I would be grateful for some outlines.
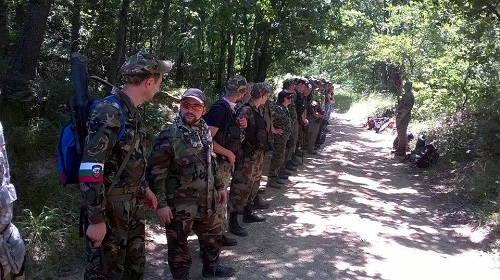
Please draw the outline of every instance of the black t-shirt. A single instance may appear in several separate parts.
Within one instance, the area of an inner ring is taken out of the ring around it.
[[[220,129],[225,130],[227,125],[228,120],[227,119],[227,113],[226,108],[217,104],[217,105],[214,104],[205,115],[204,119],[208,126],[216,127]]]

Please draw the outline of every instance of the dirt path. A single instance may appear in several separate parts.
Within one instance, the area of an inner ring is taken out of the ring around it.
[[[392,138],[390,133],[377,134],[352,124],[342,116],[337,115],[321,157],[308,157],[296,176],[290,176],[291,182],[286,190],[269,189],[263,196],[271,202],[271,208],[260,212],[268,218],[266,223],[242,225],[250,232],[248,237],[237,237],[239,246],[223,249],[220,263],[232,265],[239,272],[231,279],[346,279],[353,280],[376,279],[384,280],[435,279],[467,279],[500,280],[500,262],[495,256],[480,251],[479,239],[467,227],[443,222],[440,202],[432,194],[421,170],[410,169],[391,158],[389,148]],[[147,279],[171,279],[166,259],[166,243],[162,228],[150,226],[148,232]],[[201,264],[196,237],[192,236],[190,245],[193,262],[191,273],[192,279],[201,279]]]

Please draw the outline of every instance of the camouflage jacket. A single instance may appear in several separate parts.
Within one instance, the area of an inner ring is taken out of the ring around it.
[[[279,103],[275,103],[272,108],[272,123],[276,129],[281,129],[285,132],[281,135],[274,135],[274,143],[286,143],[291,133],[291,121],[289,113],[287,108],[283,105]]]
[[[3,128],[0,122],[0,180],[1,178],[0,187],[0,232],[3,232],[10,223],[12,219],[12,203],[17,199],[16,192],[14,187],[10,181],[10,173],[3,131]]]
[[[108,192],[117,172],[130,149],[133,149],[130,157],[126,164],[124,169],[109,196],[125,194],[137,195],[142,186],[145,177],[146,159],[144,148],[146,136],[146,131],[139,110],[134,106],[129,98],[122,92],[118,92],[120,99],[123,103],[121,111],[117,103],[107,100],[100,102],[93,111],[87,123],[88,135],[85,142],[84,153],[80,170],[80,187],[82,192],[83,204],[87,211],[87,216],[91,224],[99,223],[104,221],[104,211]],[[118,141],[117,137],[121,127],[121,118],[122,110],[126,115],[125,133],[123,138]],[[88,174],[88,166],[92,166],[91,175],[82,180],[82,174]]]
[[[214,156],[209,167],[208,160],[208,146],[200,150],[193,148],[189,141],[186,140],[182,132],[174,123],[169,126],[161,132],[155,141],[150,155],[148,159],[148,163],[146,175],[148,185],[158,198],[158,209],[168,206],[172,208],[173,216],[180,217],[203,217],[215,209],[215,190],[219,190],[223,188],[223,182],[219,175],[215,170],[215,160]]]
[[[292,125],[296,123],[297,121],[297,104],[296,106],[297,100],[297,93],[294,92],[291,96],[291,102],[288,108],[289,113]]]
[[[414,105],[415,99],[414,100],[414,95],[410,92],[403,94],[401,99],[398,104],[397,109],[397,116],[398,118],[402,118],[409,114],[411,111]]]

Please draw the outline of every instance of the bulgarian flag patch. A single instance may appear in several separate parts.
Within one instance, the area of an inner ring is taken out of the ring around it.
[[[104,164],[102,163],[96,163],[82,162],[80,166],[79,175],[79,182],[84,183],[98,183],[103,182],[103,172]]]

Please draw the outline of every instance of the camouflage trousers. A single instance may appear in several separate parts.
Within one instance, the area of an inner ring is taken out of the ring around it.
[[[227,160],[218,160],[218,171],[220,174],[223,181],[225,190],[227,191],[230,184],[231,184],[231,180],[232,168],[230,164]],[[223,204],[217,203],[216,204],[216,210],[219,216],[219,218],[221,222],[222,231],[223,233],[227,232],[228,225],[227,216],[227,202]]]
[[[320,131],[320,123],[318,123],[316,122],[316,118],[312,117],[309,120],[308,129],[308,133],[307,147],[307,151],[310,152],[314,151],[315,143],[317,138]]]
[[[173,279],[188,279],[190,267],[193,262],[189,253],[188,238],[192,230],[197,236],[199,241],[202,260],[203,264],[210,265],[215,264],[218,260],[221,245],[222,233],[221,224],[217,213],[213,213],[208,216],[201,218],[179,218],[175,217],[169,224],[165,225],[168,251],[168,262]]]
[[[288,141],[292,141],[291,142],[286,148],[286,152],[285,161],[290,160],[295,152],[297,145],[298,135],[298,131],[299,129],[297,120],[293,121],[292,119],[291,125],[292,131],[290,137]]]
[[[284,166],[285,160],[286,146],[286,142],[280,142],[274,142],[274,149],[272,155],[271,162],[270,164],[268,177],[273,178],[273,177],[277,177],[280,171]]]
[[[106,234],[100,247],[94,247],[88,239],[86,244],[88,265],[85,272],[84,279],[143,279],[144,275],[145,259],[145,215],[143,205],[136,202],[136,197],[130,201],[120,201],[108,202],[106,205]]]
[[[403,117],[396,116],[396,126],[398,138],[398,150],[405,151],[405,150],[408,145],[407,132],[408,126],[411,119],[411,114],[409,113]]]
[[[235,169],[234,175],[232,179],[229,196],[228,205],[228,212],[234,212],[241,211],[247,205],[251,206],[253,204],[253,200],[257,194],[259,189],[262,171],[264,152],[263,150],[257,150],[249,157],[242,158],[243,163]]]

